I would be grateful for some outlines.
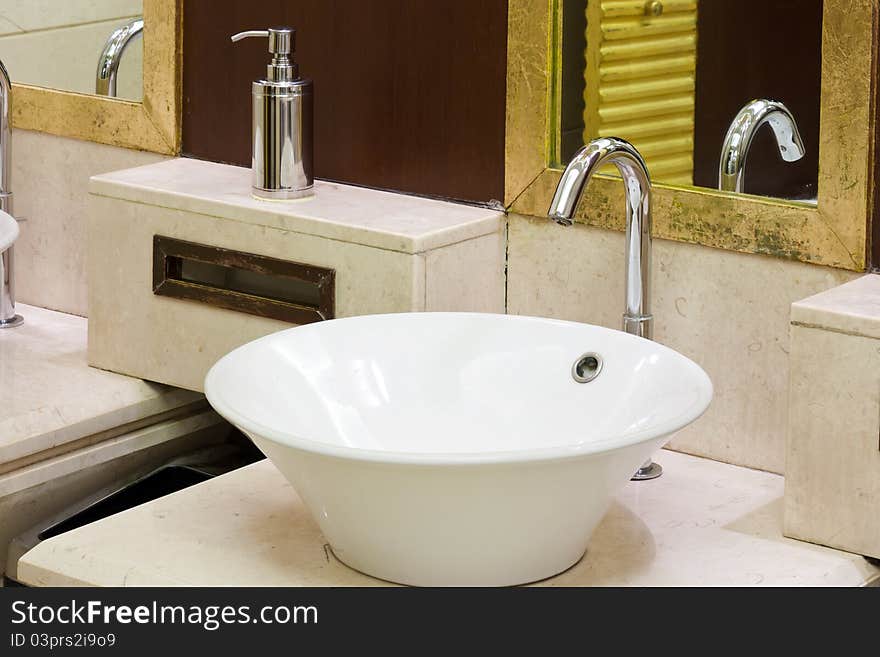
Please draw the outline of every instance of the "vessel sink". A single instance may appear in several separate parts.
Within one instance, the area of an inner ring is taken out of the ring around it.
[[[711,402],[712,382],[693,361],[662,345],[618,331],[585,324],[530,317],[466,313],[402,313],[325,321],[285,330],[243,345],[217,361],[205,379],[206,396],[215,409],[250,437],[297,490],[337,556],[350,567],[382,579],[413,585],[512,585],[546,578],[569,568],[583,556],[592,533],[614,497],[637,468],[681,428],[697,419]]]
[[[12,216],[5,212],[0,211],[0,254],[8,248],[13,245],[19,234],[19,229],[18,222]]]

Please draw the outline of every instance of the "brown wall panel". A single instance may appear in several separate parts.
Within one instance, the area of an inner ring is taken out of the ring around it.
[[[265,39],[248,39],[233,45],[228,36],[238,31],[287,24],[297,29],[297,60],[302,74],[315,81],[315,169],[317,177],[412,193],[475,201],[503,198],[507,0],[184,0],[183,151],[187,156],[250,166],[251,80],[264,75],[268,57]]]

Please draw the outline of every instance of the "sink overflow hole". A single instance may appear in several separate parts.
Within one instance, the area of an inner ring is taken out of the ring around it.
[[[595,379],[601,372],[603,365],[603,359],[599,354],[592,352],[588,352],[579,357],[574,363],[572,367],[572,376],[575,381],[579,383],[586,383]]]

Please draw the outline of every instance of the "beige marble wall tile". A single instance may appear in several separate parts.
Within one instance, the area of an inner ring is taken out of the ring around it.
[[[426,279],[425,286],[425,311],[463,311],[505,313],[505,282],[506,230],[433,250],[424,254]]]
[[[86,251],[86,224],[89,177],[99,173],[161,161],[163,156],[17,129],[13,134],[13,159],[12,182],[14,197],[14,214],[25,219],[21,226],[21,234],[16,245],[16,293],[19,301],[83,316],[87,314]]]
[[[92,201],[89,231],[90,284],[89,361],[96,366],[193,390],[201,390],[205,373],[220,356],[248,341],[290,326],[286,323],[197,303],[153,295],[152,289],[152,241],[155,234],[336,269],[336,317],[374,313],[425,310],[425,278],[418,256],[181,211],[95,196]]]
[[[715,387],[715,398],[705,416],[675,436],[671,448],[719,460],[778,473],[784,470],[788,399],[789,310],[791,302],[855,278],[858,274],[762,256],[742,254],[657,239],[654,250],[654,306],[656,339],[695,360],[707,371]],[[544,220],[515,216],[509,218],[508,313],[557,317],[619,328],[623,306],[624,240],[621,233],[582,226],[564,228]]]

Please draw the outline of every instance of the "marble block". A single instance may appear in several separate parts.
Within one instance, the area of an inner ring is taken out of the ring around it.
[[[785,494],[785,533],[789,536],[870,556],[880,559],[880,276],[869,275],[795,303],[791,308],[791,382]]]
[[[251,197],[249,169],[201,161],[178,159],[92,178],[89,230],[89,361],[98,367],[192,390],[202,390],[204,374],[219,357],[247,341],[292,326],[284,322],[195,302],[154,295],[152,290],[153,236],[157,235],[335,269],[336,317],[388,312],[446,310],[504,312],[505,294],[504,266],[506,217],[501,211],[318,181],[313,197],[287,202],[262,201]]]

